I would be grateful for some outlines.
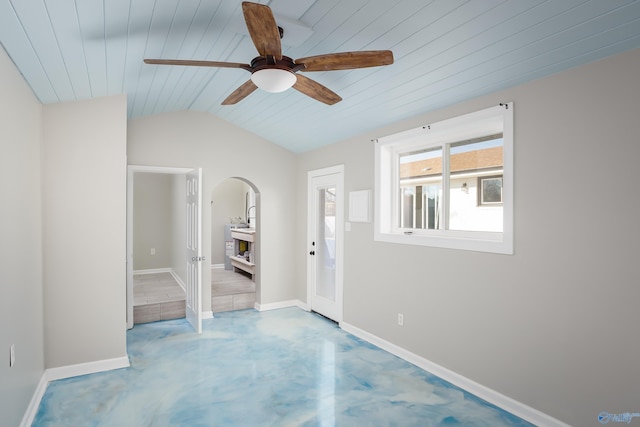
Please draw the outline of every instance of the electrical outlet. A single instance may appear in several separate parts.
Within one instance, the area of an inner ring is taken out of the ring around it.
[[[397,320],[397,322],[399,326],[403,326],[404,324],[404,315],[402,313],[398,313]]]
[[[154,255],[156,254],[156,250],[155,248],[151,248],[150,251],[150,255]]]
[[[15,362],[15,346],[13,343],[10,347],[10,353],[9,366],[12,367],[14,366]]]

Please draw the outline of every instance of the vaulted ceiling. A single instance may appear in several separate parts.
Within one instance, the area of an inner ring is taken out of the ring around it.
[[[330,107],[292,90],[277,94],[257,91],[236,105],[222,107],[221,102],[251,76],[241,69],[146,65],[142,58],[192,59],[249,63],[257,54],[244,24],[240,0],[1,0],[0,5],[0,41],[40,101],[45,104],[127,93],[129,118],[187,109],[206,111],[297,153],[307,151],[425,112],[499,90],[640,46],[640,0],[394,0],[282,0],[258,1],[271,7],[279,25],[284,28],[283,53],[292,58],[347,51],[391,49],[395,55],[394,65],[345,71],[316,72],[305,74],[339,94],[344,100]]]

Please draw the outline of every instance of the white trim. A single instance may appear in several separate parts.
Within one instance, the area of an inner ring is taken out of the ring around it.
[[[136,270],[132,271],[134,275],[145,275],[150,274],[167,273],[171,273],[172,269],[170,268],[158,268],[154,269]]]
[[[444,367],[426,359],[346,322],[342,322],[338,325],[345,331],[374,345],[428,372],[433,374],[498,407],[535,425],[550,427],[570,427],[569,425],[542,412],[491,389]]]
[[[344,184],[345,168],[343,164],[333,166],[314,170],[307,172],[307,251],[313,250],[312,242],[316,240],[315,231],[316,213],[315,208],[315,193],[314,180],[323,176],[338,175],[335,179],[336,189],[336,213],[335,236],[336,240],[335,255],[336,282],[335,285],[335,298],[336,312],[334,321],[341,323],[343,316],[344,268],[344,236],[345,220],[344,213],[346,194],[345,196]],[[307,286],[306,305],[311,311],[313,299],[315,276],[315,260],[311,257],[307,257]]]
[[[214,314],[213,314],[212,310],[207,310],[209,311],[202,311],[202,318],[203,320],[208,319],[212,319],[214,318]]]
[[[172,276],[185,293],[186,295],[186,286],[182,279],[180,278],[173,268],[171,268],[170,271],[169,271]]]
[[[126,315],[127,329],[133,328],[133,303],[134,299],[133,292],[133,219],[134,179],[135,173],[140,172],[179,175],[184,175],[195,169],[193,168],[157,166],[135,165],[127,165],[127,210],[126,214],[127,218],[126,223],[126,272],[126,301],[127,305],[126,310]]]
[[[452,118],[378,139],[375,148],[374,241],[476,251],[510,255],[514,254],[513,214],[514,182],[513,167],[514,123],[513,103],[510,102]],[[443,229],[437,230],[409,229],[400,228],[398,217],[400,213],[395,201],[399,200],[399,157],[401,153],[432,146],[441,146],[443,163],[442,177],[449,176],[447,163],[449,156],[447,144],[480,135],[489,135],[500,132],[503,134],[503,232],[483,232],[448,230],[449,212],[447,179],[443,179],[442,196],[442,215]]]
[[[128,170],[135,172],[153,173],[166,174],[175,174],[179,175],[188,173],[194,169],[193,167],[188,168],[178,167],[151,166],[137,165],[128,165]]]
[[[19,425],[19,427],[30,427],[33,422],[43,396],[47,389],[48,383],[46,373],[43,373],[27,408]]]
[[[224,269],[224,264],[211,264],[211,269]]]
[[[128,356],[73,365],[46,369],[42,375],[19,426],[20,427],[27,427],[31,426],[37,413],[39,406],[48,386],[49,382],[72,377],[102,372],[112,370],[130,367],[130,362]]]
[[[101,372],[129,367],[130,364],[128,356],[123,356],[121,357],[97,361],[59,367],[55,368],[50,368],[45,371],[45,376],[48,381],[52,381]]]
[[[255,303],[255,309],[260,312],[292,307],[297,307],[301,309],[306,311],[310,311],[308,305],[299,300],[287,300],[289,301],[284,301],[273,303],[265,304]]]

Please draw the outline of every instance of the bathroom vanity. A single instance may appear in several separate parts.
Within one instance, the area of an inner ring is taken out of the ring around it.
[[[244,271],[254,276],[255,272],[255,239],[256,237],[255,228],[235,228],[231,230],[231,236],[233,240],[234,247],[233,254],[229,257],[234,268]]]

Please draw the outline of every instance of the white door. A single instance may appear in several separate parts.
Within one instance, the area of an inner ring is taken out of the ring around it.
[[[201,266],[204,259],[202,255],[201,222],[201,213],[202,191],[201,193],[202,172],[201,168],[187,173],[186,178],[186,220],[187,230],[186,234],[187,258],[186,309],[186,318],[198,334],[202,332],[201,288],[202,276],[202,270]]]
[[[343,249],[344,207],[343,180],[344,170],[343,165],[329,168],[308,172],[308,279],[308,303],[311,310],[319,313],[337,322],[342,322]]]

